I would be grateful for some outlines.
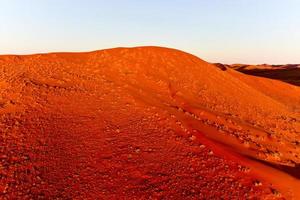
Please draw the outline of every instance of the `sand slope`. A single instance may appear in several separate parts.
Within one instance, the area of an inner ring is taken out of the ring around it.
[[[136,48],[118,48],[85,53],[58,53],[23,56],[0,56],[0,114],[1,170],[0,189],[4,198],[89,199],[105,198],[136,199],[204,199],[220,197],[234,199],[252,198],[273,199],[279,198],[300,199],[300,193],[295,189],[300,187],[299,174],[295,173],[300,162],[299,146],[300,120],[299,116],[300,100],[300,88],[277,81],[245,75],[228,68],[222,68],[204,61],[194,56],[177,50],[157,47],[140,47]]]

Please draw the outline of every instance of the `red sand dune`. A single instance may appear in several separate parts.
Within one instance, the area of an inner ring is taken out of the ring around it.
[[[207,199],[300,199],[299,163],[300,103],[300,88],[278,81],[245,75],[227,67],[222,67],[210,64],[192,55],[176,50],[157,47],[140,47],[136,48],[120,48],[84,53],[57,53],[22,56],[10,55],[0,57],[0,84],[1,88],[0,105],[0,174],[0,199]]]
[[[287,83],[292,84],[298,86],[300,86],[300,64],[275,65],[266,65],[268,64],[260,65],[247,65],[243,64],[227,65],[219,64],[219,62],[216,66],[225,68],[228,67],[232,68],[238,71],[246,74],[251,75],[268,78],[283,81]]]

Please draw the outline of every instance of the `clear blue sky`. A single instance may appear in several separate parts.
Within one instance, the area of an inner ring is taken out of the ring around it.
[[[41,52],[64,51],[85,51],[124,46],[132,46],[153,45],[177,48],[194,54],[210,62],[239,63],[300,63],[300,0],[294,0],[0,0],[0,54],[27,54]]]

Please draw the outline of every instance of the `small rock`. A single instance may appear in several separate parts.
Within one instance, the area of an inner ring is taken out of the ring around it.
[[[256,186],[261,186],[262,184],[259,180],[255,180],[254,183],[255,186],[258,187]]]
[[[136,153],[140,153],[140,149],[138,147],[135,151]]]
[[[194,141],[196,140],[196,136],[194,135],[193,135],[189,137],[189,140]]]

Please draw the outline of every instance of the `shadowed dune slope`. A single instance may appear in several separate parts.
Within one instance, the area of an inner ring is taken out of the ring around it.
[[[269,65],[266,64],[262,65],[236,65],[228,66],[236,70],[246,74],[274,79],[280,80],[298,86],[300,86],[300,65],[298,64],[278,65]]]
[[[300,87],[273,80],[245,75],[227,67],[221,67],[206,62],[190,54],[177,50],[158,47],[138,47],[136,48],[119,48],[83,53],[56,53],[21,56],[14,55],[0,56],[0,114],[1,170],[0,189],[4,198],[89,199],[106,198],[145,199],[153,198],[182,199],[203,199],[221,197],[225,198],[300,199],[300,193],[295,189],[300,187],[298,175],[294,173],[300,163],[300,146],[299,142],[300,124],[299,114],[300,104]]]

